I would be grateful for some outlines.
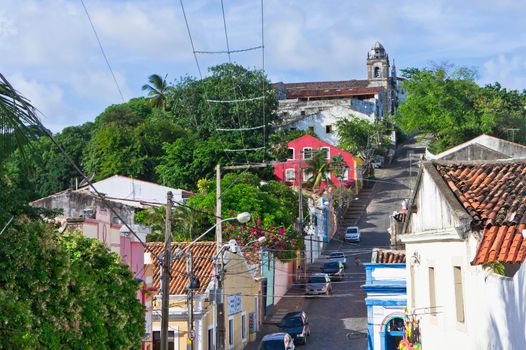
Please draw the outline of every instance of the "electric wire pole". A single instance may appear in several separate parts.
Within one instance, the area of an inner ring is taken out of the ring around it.
[[[166,212],[165,233],[165,247],[162,262],[162,280],[161,293],[162,299],[161,322],[161,350],[168,350],[168,336],[169,314],[169,290],[170,276],[171,254],[172,235],[171,230],[172,220],[171,216],[172,212],[172,203],[173,195],[170,190],[167,194]]]
[[[193,324],[194,324],[193,319],[193,292],[195,287],[194,282],[193,267],[192,254],[189,252],[187,255],[186,260],[188,280],[187,293],[187,299],[188,321],[187,348],[187,350],[193,350],[194,346],[194,340],[195,336]]]
[[[217,278],[217,276],[222,276],[222,271],[223,267],[220,263],[216,272],[217,283],[215,287],[219,292],[218,296],[216,292],[216,298],[215,302],[217,306],[216,309],[217,326],[215,342],[216,342],[216,349],[221,350],[225,350],[225,333],[224,310],[224,303],[222,289],[222,277]],[[220,252],[222,248],[222,220],[221,213],[222,215],[221,198],[221,167],[219,162],[216,167],[216,236],[217,252]]]

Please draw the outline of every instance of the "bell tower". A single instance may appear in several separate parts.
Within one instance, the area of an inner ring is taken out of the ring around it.
[[[389,68],[390,68],[388,56],[382,44],[378,40],[368,52],[367,60],[368,76],[369,86],[382,86],[387,87],[388,82],[389,78]]]

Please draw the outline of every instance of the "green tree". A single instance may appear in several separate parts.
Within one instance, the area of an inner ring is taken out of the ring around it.
[[[340,142],[339,146],[343,149],[355,155],[360,155],[368,148],[374,148],[382,145],[385,141],[385,135],[386,129],[382,124],[372,123],[367,120],[350,115],[350,117],[339,120],[336,124],[337,132]]]
[[[147,100],[143,99],[134,99],[127,103],[108,107],[103,113],[96,118],[93,134],[87,148],[84,158],[85,170],[89,173],[95,173],[95,179],[102,179],[117,174],[139,178],[145,180],[156,181],[157,179],[154,169],[159,164],[163,153],[163,142],[173,142],[186,133],[178,126],[168,114],[151,108]]]
[[[200,80],[188,77],[183,78],[175,84],[174,88],[168,95],[168,103],[171,107],[171,112],[179,124],[184,128],[193,131],[200,139],[207,139],[211,137],[219,137],[222,149],[258,148],[264,145],[264,131],[258,127],[267,125],[266,135],[271,134],[270,126],[276,117],[277,100],[270,83],[265,75],[260,71],[246,69],[238,65],[226,63],[210,68],[211,75]],[[238,153],[232,153],[228,162],[260,161],[263,157],[263,152]],[[235,131],[217,131],[221,129],[258,128],[253,130]],[[226,101],[245,100],[244,102],[230,103]]]
[[[223,190],[222,197],[222,201],[223,217],[231,217],[232,213],[249,212],[254,218],[258,218],[264,227],[292,227],[296,216],[296,211],[298,199],[296,194],[287,186],[279,182],[271,180],[263,183],[258,176],[250,173],[243,173],[238,175],[234,174],[228,174],[223,177],[221,184]],[[215,181],[208,181],[208,189],[191,197],[187,202],[189,206],[198,210],[209,214],[201,227],[196,227],[196,232],[201,232],[211,226],[215,223]]]
[[[164,111],[166,110],[166,102],[167,98],[166,95],[169,89],[166,79],[167,75],[163,78],[156,74],[151,74],[148,80],[150,84],[146,84],[142,86],[142,91],[148,91],[148,96],[150,96],[150,100],[152,105]]]
[[[40,123],[33,111],[34,109],[28,101],[18,93],[2,74],[0,74],[0,140],[1,144],[0,153],[0,162],[2,162],[16,149],[18,149],[23,158],[27,158],[25,149],[28,143],[42,134],[40,127]]]
[[[402,72],[407,79],[402,87],[407,91],[407,99],[399,108],[396,120],[403,130],[410,132],[417,131],[430,134],[433,138],[433,143],[430,145],[433,151],[438,152],[461,143],[482,133],[491,133],[495,122],[488,113],[484,119],[475,106],[475,101],[479,98],[480,88],[475,81],[477,71],[464,67],[456,68],[446,65],[442,65],[431,68],[421,69],[410,69]]]
[[[307,177],[306,185],[312,189],[316,189],[320,187],[323,182],[328,186],[333,186],[334,184],[331,179],[332,169],[331,162],[327,160],[327,154],[322,150],[313,150],[312,153],[311,159],[307,161],[308,167],[304,170]]]
[[[138,348],[144,331],[144,309],[135,296],[139,286],[125,265],[121,264],[119,257],[96,240],[88,239],[77,233],[68,233],[61,235],[51,226],[38,221],[30,222],[23,218],[18,220],[5,231],[2,238],[8,243],[0,245],[0,301],[9,298],[9,302],[1,302],[0,323],[0,344],[7,348],[77,348],[120,349]]]

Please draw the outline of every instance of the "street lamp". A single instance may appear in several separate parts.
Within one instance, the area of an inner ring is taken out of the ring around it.
[[[212,227],[208,229],[202,234],[183,248],[184,249],[178,248],[175,252],[175,257],[176,259],[180,258],[183,254],[187,254],[187,271],[189,280],[187,306],[189,310],[188,333],[189,339],[188,348],[193,350],[193,291],[199,288],[199,282],[193,274],[193,270],[191,253],[189,251],[190,247],[200,240],[220,224],[227,221],[232,221],[236,220],[244,225],[251,220],[251,215],[247,212],[243,212],[234,217],[221,220],[216,222]],[[168,313],[168,304],[162,309],[167,311],[162,313],[162,318],[163,328],[166,328],[163,333],[167,339],[163,341],[167,344]],[[165,283],[164,290],[162,294],[164,303],[165,298],[168,299],[168,283]],[[214,257],[214,266],[215,264],[216,257]]]

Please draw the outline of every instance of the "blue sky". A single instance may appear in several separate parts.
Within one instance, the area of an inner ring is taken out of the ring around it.
[[[398,68],[428,66],[433,61],[478,67],[480,84],[499,81],[504,87],[523,90],[526,86],[526,22],[522,18],[526,12],[526,2],[503,0],[497,2],[484,0],[449,1],[445,0],[398,1],[388,0],[365,1],[307,0],[265,0],[265,69],[272,81],[305,81],[362,79],[366,77],[366,52],[377,39],[383,44]],[[122,102],[103,59],[80,2],[76,0],[0,0],[0,71],[46,115],[41,120],[53,131],[92,120],[109,105]],[[175,0],[84,0],[89,10],[126,99],[142,95],[141,87],[151,73],[168,74],[169,81],[185,75],[198,76],[179,1]],[[183,0],[197,50],[225,50],[225,42],[220,0]],[[224,0],[231,49],[240,49],[259,45],[261,39],[260,0]],[[261,68],[261,51],[232,55],[235,61],[249,67]],[[201,55],[198,60],[203,68],[226,61],[225,55]]]

